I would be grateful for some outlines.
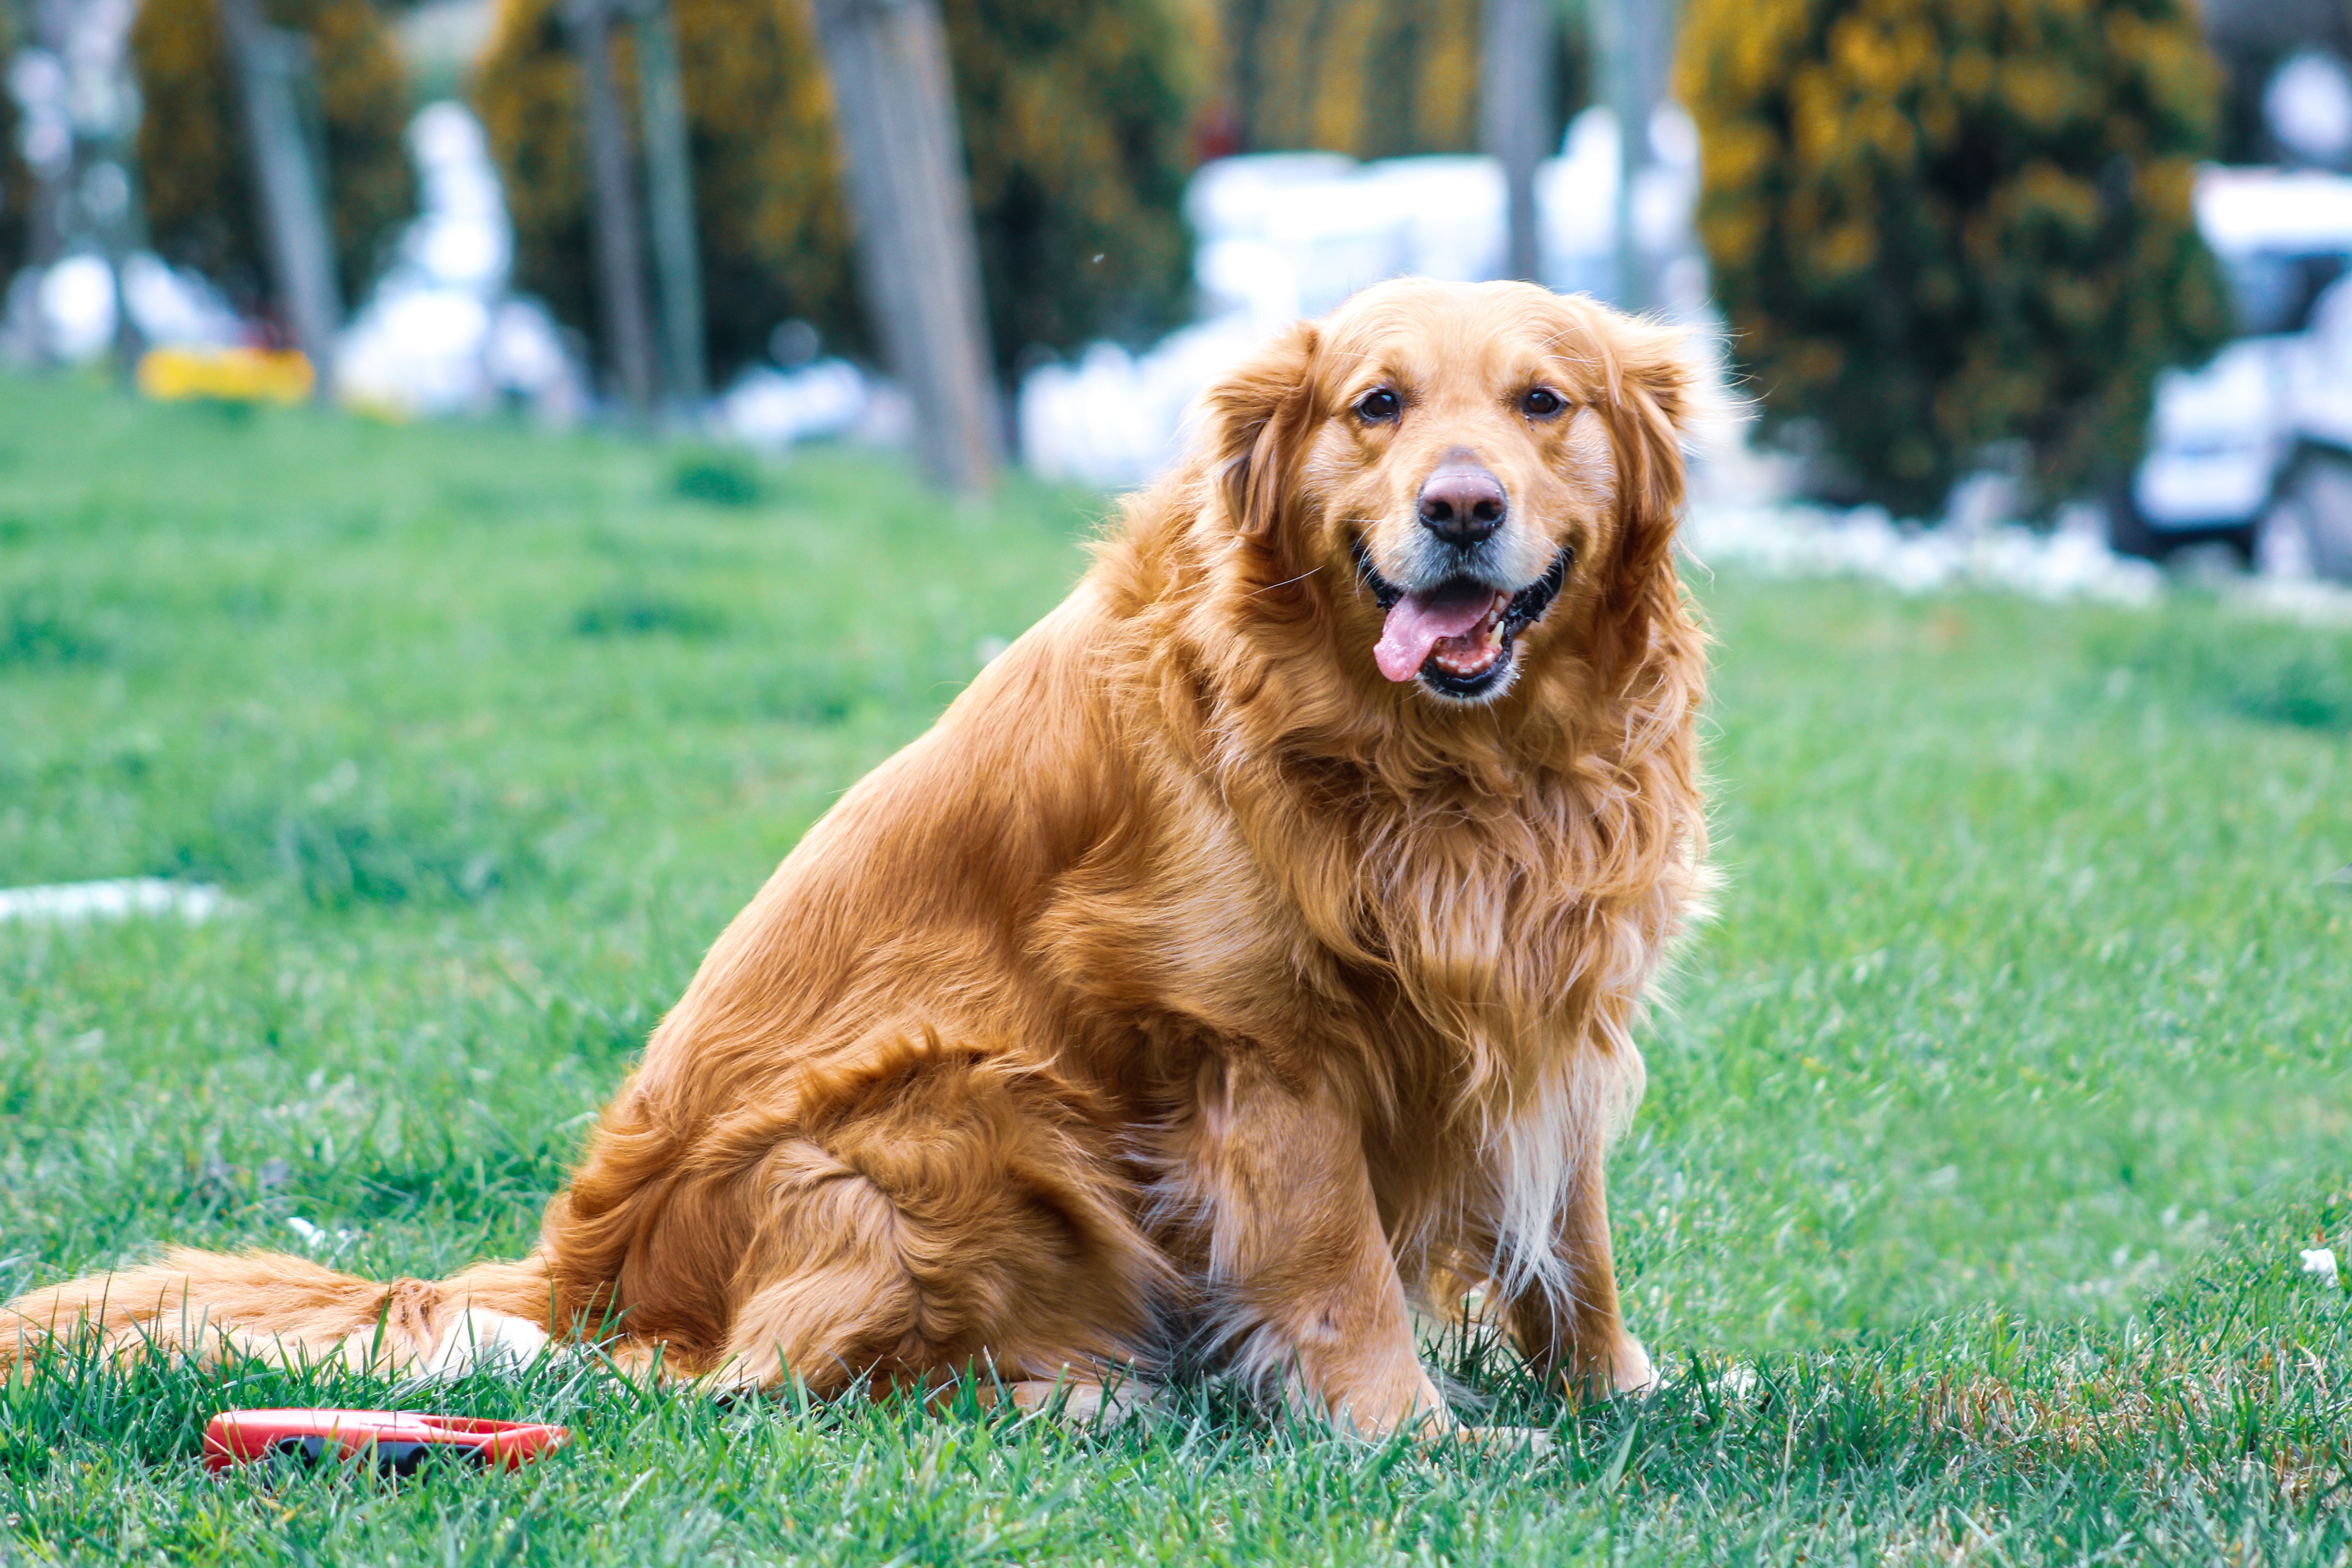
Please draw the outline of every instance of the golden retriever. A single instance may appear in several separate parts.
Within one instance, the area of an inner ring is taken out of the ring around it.
[[[1531,286],[1401,280],[1291,330],[1208,393],[1190,456],[1124,509],[1074,593],[981,674],[930,730],[845,795],[723,933],[609,1108],[530,1256],[434,1282],[367,1283],[286,1256],[190,1253],[20,1298],[4,1362],[80,1324],[118,1344],[445,1366],[465,1347],[591,1334],[625,1359],[735,1385],[937,1387],[978,1365],[1032,1405],[1062,1389],[1086,1409],[1113,1368],[1158,1366],[1180,1342],[1348,1430],[1444,1432],[1452,1419],[1416,1349],[1412,1304],[1447,1313],[1480,1287],[1527,1355],[1570,1394],[1643,1385],[1653,1374],[1619,1313],[1603,1185],[1603,1151],[1642,1081],[1632,1029],[1655,969],[1702,891],[1705,829],[1695,731],[1705,662],[1671,554],[1694,395],[1677,333]]]

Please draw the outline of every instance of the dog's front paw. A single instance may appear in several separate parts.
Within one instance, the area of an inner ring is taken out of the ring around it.
[[[1436,1385],[1416,1361],[1385,1374],[1359,1374],[1334,1387],[1335,1378],[1318,1387],[1292,1384],[1286,1401],[1298,1413],[1318,1417],[1343,1435],[1375,1442],[1402,1431],[1425,1443],[1447,1439],[1460,1428]]]
[[[1549,1432],[1537,1428],[1515,1426],[1474,1427],[1457,1425],[1439,1437],[1424,1437],[1424,1447],[1433,1450],[1442,1443],[1452,1447],[1475,1448],[1484,1452],[1533,1458],[1552,1453],[1557,1444]]]
[[[1606,1352],[1581,1353],[1571,1359],[1557,1375],[1559,1389],[1573,1403],[1643,1394],[1659,1387],[1661,1380],[1646,1350],[1637,1339],[1621,1331]]]
[[[1150,1391],[1130,1379],[1109,1385],[1091,1378],[1072,1378],[1066,1375],[1057,1380],[1026,1380],[1010,1384],[1004,1390],[1005,1396],[1024,1413],[1024,1419],[1050,1418],[1075,1428],[1112,1426],[1156,1407]]]
[[[1624,1334],[1612,1355],[1609,1370],[1609,1383],[1611,1393],[1621,1395],[1647,1393],[1659,1386],[1661,1380],[1646,1350],[1639,1341],[1630,1334]]]

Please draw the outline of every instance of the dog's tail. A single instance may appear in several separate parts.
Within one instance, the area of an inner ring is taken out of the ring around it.
[[[340,1273],[304,1258],[263,1251],[231,1255],[175,1247],[156,1264],[93,1275],[28,1293],[0,1308],[0,1374],[50,1348],[94,1344],[107,1356],[184,1355],[204,1360],[256,1356],[285,1364],[334,1365],[388,1373],[457,1372],[490,1358],[529,1363],[570,1322],[557,1321],[550,1268],[537,1251],[519,1262],[479,1264],[437,1283],[407,1278],[383,1284]]]

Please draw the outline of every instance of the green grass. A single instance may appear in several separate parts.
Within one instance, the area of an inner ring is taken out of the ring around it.
[[[1720,646],[1710,733],[1725,891],[1645,1037],[1652,1088],[1613,1173],[1630,1314],[1675,1376],[1659,1395],[1576,1412],[1531,1395],[1490,1344],[1434,1347],[1496,1416],[1554,1429],[1550,1456],[1366,1448],[1286,1426],[1214,1386],[1187,1387],[1152,1421],[1088,1435],[958,1406],[713,1405],[566,1367],[434,1389],[249,1369],[50,1367],[0,1392],[0,1561],[501,1563],[2345,1562],[2352,1559],[2352,1326],[2345,1299],[2298,1274],[2297,1247],[2352,1242],[2352,887],[2328,879],[2352,858],[2352,644],[2189,602],[2134,613],[1724,577],[1696,585]],[[439,1275],[478,1255],[519,1253],[594,1110],[717,930],[840,788],[920,729],[976,668],[982,640],[1017,632],[1065,591],[1098,502],[1018,483],[987,509],[928,500],[887,464],[816,454],[786,465],[508,429],[393,428],[310,416],[144,407],[70,383],[0,381],[0,886],[152,873],[222,882],[242,909],[205,925],[0,926],[0,1292],[139,1255],[161,1244],[297,1246],[290,1215],[351,1233],[325,1252],[362,1272]],[[213,1409],[304,1399],[572,1419],[575,1447],[526,1472],[383,1489],[349,1478],[204,1480],[195,1440]]]

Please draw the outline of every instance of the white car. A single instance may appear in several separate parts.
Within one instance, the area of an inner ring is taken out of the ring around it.
[[[2111,509],[2114,544],[2122,551],[2159,558],[2189,544],[2219,542],[2236,548],[2267,573],[2352,579],[2352,178],[2315,173],[2210,167],[2200,174],[2195,204],[2200,231],[2221,264],[2246,332],[2200,369],[2166,371],[2158,381],[2147,450],[2126,491]]]

